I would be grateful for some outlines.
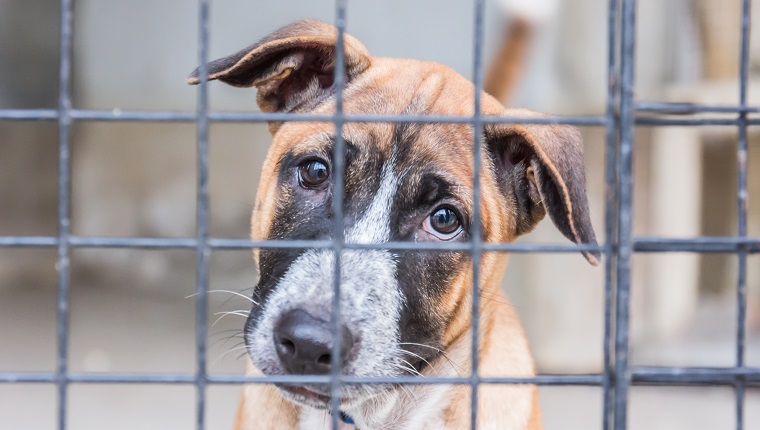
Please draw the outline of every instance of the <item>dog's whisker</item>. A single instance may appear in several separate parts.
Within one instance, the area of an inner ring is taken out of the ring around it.
[[[480,297],[486,300],[501,304],[506,305],[512,308],[516,307],[510,302],[502,295],[498,293],[490,292],[485,291],[481,290]]]
[[[224,347],[229,341],[236,338],[243,339],[245,337],[243,333],[238,333],[240,334],[235,334],[227,336],[228,337],[218,339],[214,341],[210,344],[208,346],[209,348],[221,344],[220,347]]]
[[[236,311],[232,311],[218,312],[213,315],[220,315],[212,324],[211,326],[213,327],[220,321],[227,316],[231,315],[235,315],[240,316],[246,318],[248,318],[249,312],[247,311],[240,310]]]
[[[246,344],[242,343],[235,346],[216,357],[214,361],[211,363],[211,367],[212,366],[216,365],[219,361],[224,359],[229,354],[246,348]],[[237,361],[242,355],[238,357],[236,359]],[[246,352],[248,351],[244,351],[244,353]]]
[[[462,375],[460,372],[460,370],[464,371],[464,367],[450,359],[446,353],[442,349],[438,348],[428,345],[410,342],[402,342],[398,345],[411,345],[430,348],[436,351],[451,365],[453,370],[457,373],[457,375],[461,377]]]
[[[410,387],[405,384],[398,384],[397,386],[406,393],[409,398],[416,401],[418,396],[415,396]],[[413,374],[414,376],[423,377],[416,369],[410,369],[403,365],[396,362],[396,367],[403,370],[407,371]],[[386,394],[384,394],[386,398],[382,400],[385,402],[390,401],[391,396],[390,392]]]
[[[415,375],[415,376],[424,377],[424,375],[419,372],[412,363],[402,358],[398,357],[396,358],[405,364],[408,365],[409,369],[407,369]]]
[[[441,355],[451,366],[454,371],[455,373],[456,371],[457,376],[462,377],[462,373],[460,373],[460,370],[466,372],[466,371],[463,366],[450,359],[447,354],[446,354],[442,352]]]
[[[243,343],[239,343],[241,344],[237,344],[229,349],[223,353],[220,354],[220,358],[225,356],[233,352],[243,349],[247,348],[247,346]]]
[[[417,354],[410,351],[405,350],[402,348],[398,350],[402,353],[404,353],[420,359],[430,367],[434,370],[434,366],[427,360],[423,357]]]
[[[255,305],[258,305],[258,302],[257,302],[251,298],[240,293],[235,291],[227,290],[216,289],[214,290],[210,290],[206,291],[207,294],[216,293],[226,293],[241,297]],[[195,293],[185,297],[185,299],[187,299],[195,297],[199,295],[199,293]]]
[[[419,373],[413,368],[412,367],[400,364],[397,364],[396,367],[412,374],[414,375],[412,376],[420,376],[416,374]]]
[[[233,332],[243,333],[242,332],[242,330],[238,328],[235,328],[231,329],[222,330],[216,331],[215,329],[215,332],[209,335],[209,337],[220,336],[226,333]]]
[[[417,370],[399,363],[398,363],[394,365],[396,367],[410,373],[415,374],[413,373]]]
[[[249,315],[250,311],[244,310],[240,309],[242,310],[226,311],[219,311],[214,313],[214,315],[229,315],[233,314],[236,315],[245,316],[247,317]]]
[[[438,352],[443,352],[441,349],[436,347],[424,344],[417,343],[411,342],[399,342],[399,345],[408,345],[424,347],[432,349]]]
[[[226,340],[235,337],[243,337],[244,333],[238,329],[232,329],[230,330],[226,330],[222,332],[211,335],[209,338],[217,338],[212,341],[214,342],[218,342]]]

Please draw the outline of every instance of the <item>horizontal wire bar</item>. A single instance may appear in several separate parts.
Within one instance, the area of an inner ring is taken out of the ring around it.
[[[739,378],[751,384],[760,384],[760,368],[756,367],[731,368],[671,367],[635,367],[630,370],[634,385],[675,385],[708,384],[731,385]],[[69,373],[64,378],[70,383],[87,383],[194,384],[197,378],[196,374],[142,374],[120,373]],[[530,378],[490,377],[479,377],[478,382],[485,384],[527,384],[565,386],[601,386],[604,376],[600,374],[546,374]],[[212,384],[274,383],[283,384],[330,384],[331,375],[279,375],[257,376],[219,375],[208,375],[205,382]],[[406,385],[435,384],[471,384],[471,377],[429,377],[407,376],[372,377],[340,376],[341,383],[352,384],[402,384]],[[54,372],[0,372],[0,383],[56,383],[59,379]]]
[[[66,378],[67,382],[78,383],[133,383],[156,384],[194,384],[197,379],[197,375],[183,374],[135,374],[113,373],[69,373]],[[205,378],[207,383],[219,384],[266,383],[289,384],[329,384],[332,377],[328,375],[278,375],[256,376],[218,375],[209,375]],[[540,375],[534,378],[482,377],[478,379],[481,383],[494,384],[528,384],[551,385],[601,385],[602,375],[594,374],[587,375]],[[462,377],[429,377],[407,376],[372,377],[340,376],[341,383],[354,384],[470,384],[473,379]],[[59,381],[55,373],[28,372],[0,373],[0,383],[53,383]]]
[[[198,245],[197,239],[193,238],[144,238],[136,237],[132,238],[124,237],[70,237],[70,243],[73,247],[88,248],[145,248],[149,249],[154,248],[186,248],[195,249]]]
[[[58,237],[50,236],[0,236],[0,247],[54,247],[58,245]]]
[[[0,109],[0,120],[48,120],[53,121],[58,120],[58,111],[51,109]]]
[[[78,121],[139,122],[195,122],[198,118],[195,112],[174,111],[100,110],[75,109],[70,111],[70,119]],[[333,122],[336,118],[332,115],[299,114],[271,112],[209,112],[209,120],[213,122],[266,122],[270,121],[313,122]],[[500,123],[523,124],[566,124],[580,126],[607,126],[607,118],[603,116],[590,116],[514,117],[485,115],[480,118],[487,124]],[[465,116],[415,115],[368,115],[347,114],[344,118],[344,122],[423,123],[473,123],[472,117]],[[760,112],[760,107],[748,107],[744,110],[738,106],[698,105],[694,104],[671,104],[645,103],[639,112],[661,112],[673,115],[703,112],[721,113],[740,112]],[[722,118],[710,117],[698,118],[658,117],[645,116],[636,118],[636,125],[651,126],[737,126],[740,121],[735,118]],[[58,112],[49,109],[0,109],[0,121],[58,120]],[[746,120],[749,126],[760,126],[760,118],[751,118]]]
[[[700,237],[678,239],[674,238],[666,239],[655,237],[639,237],[634,240],[634,250],[640,252],[687,252],[710,253],[726,253],[737,252],[741,250],[745,250],[750,253],[756,253],[760,252],[760,238],[718,237],[711,237],[704,236]]]
[[[50,372],[0,372],[0,383],[7,383],[11,384],[18,383],[58,383],[58,378],[57,374]]]
[[[704,236],[689,238],[673,238],[640,236],[634,239],[634,251],[639,252],[685,252],[708,253],[729,253],[744,250],[750,253],[760,253],[760,238],[753,237],[741,238],[730,236]],[[71,236],[68,243],[73,247],[89,248],[194,249],[199,245],[196,238],[101,237],[93,237]],[[307,248],[324,249],[333,247],[329,240],[259,240],[214,238],[207,241],[210,248],[221,250],[240,250],[257,248],[274,249],[303,249]],[[483,251],[500,251],[520,253],[573,253],[583,251],[604,251],[603,247],[585,244],[577,245],[522,243],[483,243]],[[466,243],[404,242],[388,242],[375,244],[345,244],[346,249],[422,250],[446,252],[451,251],[470,251],[470,246]],[[58,238],[53,236],[0,236],[0,247],[53,247],[58,245]]]
[[[732,126],[736,127],[739,123],[739,119],[734,118],[692,118],[670,117],[637,117],[635,120],[635,124],[639,126]],[[760,118],[747,119],[747,125],[760,125]]]
[[[208,243],[211,248],[225,250],[262,248],[271,249],[276,249],[280,248],[287,249],[303,249],[307,248],[324,249],[332,247],[332,242],[328,240],[265,240],[257,241],[246,239],[209,239]]]
[[[70,119],[84,121],[141,122],[147,121],[166,122],[196,122],[199,116],[194,112],[172,111],[145,111],[137,110],[123,111],[119,109],[107,110],[93,110],[75,109],[70,111]],[[270,121],[315,122],[335,122],[336,115],[327,115],[269,112],[209,112],[208,117],[213,122],[266,122]],[[472,123],[474,119],[470,116],[421,115],[385,115],[363,114],[347,114],[341,117],[347,122],[427,123]],[[483,123],[566,124],[596,126],[606,125],[606,118],[602,116],[562,116],[540,117],[514,117],[491,115],[482,117]],[[57,120],[57,112],[52,110],[0,109],[0,120]]]
[[[71,118],[75,120],[102,121],[127,122],[140,122],[145,121],[168,122],[195,122],[199,119],[197,112],[169,111],[123,111],[119,109],[111,110],[71,110]]]
[[[725,368],[674,367],[637,367],[632,370],[633,381],[640,385],[653,383],[658,384],[673,385],[706,384],[732,385],[738,380],[744,380],[749,383],[757,384],[760,383],[760,368],[737,367]]]
[[[658,113],[681,114],[708,113],[739,113],[743,112],[752,113],[760,113],[760,106],[723,105],[691,103],[665,102],[651,102],[646,101],[637,103],[637,111],[642,112],[653,112]]]

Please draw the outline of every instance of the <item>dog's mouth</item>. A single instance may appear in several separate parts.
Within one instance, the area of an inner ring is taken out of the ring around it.
[[[330,385],[308,385],[302,386],[275,384],[280,390],[284,397],[294,403],[318,409],[329,409],[331,401]],[[339,401],[339,405],[341,409],[354,407],[379,393],[364,393],[356,392],[352,389],[358,387],[345,386],[341,386],[342,396]]]
[[[329,407],[331,399],[331,386],[327,384],[315,384],[297,385],[274,383],[285,397],[295,403],[322,409]],[[400,384],[375,384],[369,382],[365,384],[341,384],[340,391],[340,406],[347,406],[357,404],[376,396],[383,392],[398,388]],[[429,367],[430,360],[423,359],[405,361],[405,365],[396,367],[400,372],[395,375],[401,377],[415,376],[422,377],[423,372]]]
[[[299,386],[293,385],[275,384],[284,396],[286,398],[294,403],[312,407],[318,409],[326,409],[330,407],[331,398],[329,385],[322,384],[318,385],[305,385]],[[339,404],[341,409],[354,407],[370,399],[379,395],[383,392],[393,388],[393,385],[384,385],[380,386],[376,385],[367,386],[357,385],[341,385],[341,396]]]
[[[330,386],[325,384],[296,385],[282,384],[275,384],[287,398],[295,403],[322,409],[328,408],[331,400]],[[371,383],[367,385],[341,384],[341,391],[342,396],[339,403],[343,407],[359,403],[376,396],[382,392],[398,388],[399,384],[388,384],[376,385]],[[398,376],[420,376],[422,370],[426,367],[425,360],[411,363],[414,369],[407,369],[402,371]]]
[[[276,386],[294,402],[303,404],[318,408],[325,408],[329,405],[331,397],[328,393],[329,387],[325,387],[324,389],[317,385],[300,386],[276,384]],[[346,399],[342,399],[341,404]]]

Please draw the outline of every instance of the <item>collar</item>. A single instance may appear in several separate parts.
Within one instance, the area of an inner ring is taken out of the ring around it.
[[[342,422],[347,423],[345,424],[355,425],[355,423],[352,417],[349,416],[349,415],[342,411],[340,411],[340,415],[339,415]]]

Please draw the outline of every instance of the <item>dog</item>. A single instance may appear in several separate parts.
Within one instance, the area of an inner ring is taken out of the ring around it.
[[[463,251],[349,249],[341,253],[341,284],[340,373],[358,377],[430,376],[468,377],[471,369],[472,257]],[[345,144],[344,239],[347,243],[380,244],[391,241],[438,243],[467,243],[473,227],[473,128],[469,123],[348,123],[341,128]],[[578,130],[563,124],[485,124],[483,132],[480,213],[481,235],[485,242],[509,242],[530,231],[547,213],[560,232],[576,244],[597,244],[588,213],[581,139]],[[330,249],[261,249],[253,252],[260,273],[244,332],[250,375],[329,374],[332,360],[333,332],[331,321],[335,257]],[[323,240],[332,238],[335,124],[327,121],[272,122],[268,123],[273,140],[264,164],[252,217],[253,240]],[[287,25],[246,49],[207,64],[208,78],[239,87],[257,87],[257,101],[262,111],[332,115],[336,108],[334,76],[337,29],[322,22],[304,20]],[[450,68],[433,62],[373,57],[357,39],[345,33],[343,110],[348,114],[471,116],[474,111],[474,85]],[[449,384],[379,385],[348,384],[340,386],[341,429],[462,429],[470,426],[470,386]],[[518,316],[498,287],[507,261],[506,253],[483,252],[480,261],[479,375],[527,378],[535,376],[533,360]],[[331,421],[328,385],[247,384],[243,389],[235,429],[328,429]],[[528,384],[484,384],[478,388],[477,421],[480,429],[539,429],[541,424],[536,386]],[[484,114],[537,119],[544,114],[506,108],[484,92],[480,111]],[[583,252],[587,260],[596,266],[599,252]],[[187,80],[196,85],[200,80],[198,69]]]

